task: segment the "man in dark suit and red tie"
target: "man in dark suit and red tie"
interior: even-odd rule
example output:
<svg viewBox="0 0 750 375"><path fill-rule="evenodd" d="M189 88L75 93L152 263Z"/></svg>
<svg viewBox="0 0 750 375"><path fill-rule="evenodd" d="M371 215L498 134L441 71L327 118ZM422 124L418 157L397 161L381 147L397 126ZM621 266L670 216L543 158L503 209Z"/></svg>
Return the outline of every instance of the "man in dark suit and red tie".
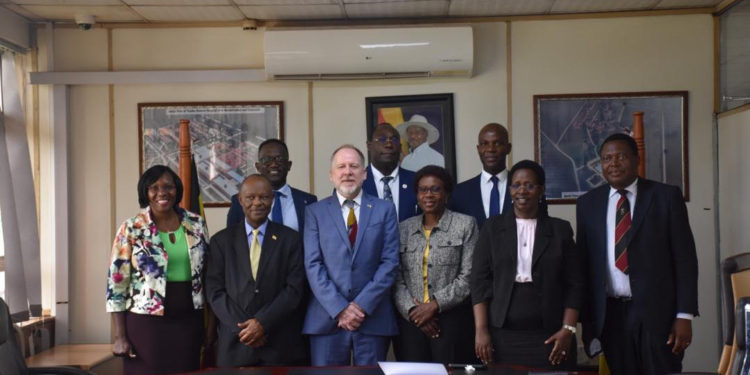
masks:
<svg viewBox="0 0 750 375"><path fill-rule="evenodd" d="M219 232L212 237L207 262L206 289L209 302L219 322L218 327L217 365L223 367L289 365L309 365L307 344L301 333L305 309L307 286L304 271L301 234L287 227L267 219L274 197L270 182L262 175L251 175L244 180L239 193L239 202L245 214L245 219Z"/></svg>
<svg viewBox="0 0 750 375"><path fill-rule="evenodd" d="M588 307L582 315L584 344L589 354L593 355L602 350L613 375L658 375L681 372L683 353L692 340L692 319L698 315L697 290L698 267L694 240L689 224L686 206L680 188L637 177L639 160L636 143L629 135L615 133L605 140L599 150L603 174L608 183L590 191L577 199L577 244L588 259L589 293Z"/></svg>
<svg viewBox="0 0 750 375"><path fill-rule="evenodd" d="M498 215L511 209L512 204L507 184L506 156L510 153L512 146L509 140L507 129L498 123L489 123L480 130L478 137L477 151L483 168L482 172L478 175L457 185L452 193L449 209L474 217L480 229L487 218Z"/></svg>
<svg viewBox="0 0 750 375"><path fill-rule="evenodd" d="M271 210L270 220L284 225L302 233L304 225L304 214L306 206L317 201L316 196L289 186L287 182L287 177L292 165L286 144L281 140L272 138L264 141L258 146L258 160L255 164L256 170L270 181L273 189L274 199ZM237 195L232 195L231 200L231 205L227 215L227 228L242 221L245 217Z"/></svg>
<svg viewBox="0 0 750 375"><path fill-rule="evenodd" d="M390 124L382 123L375 127L367 144L371 164L367 168L367 177L363 183L362 189L365 193L393 202L396 208L399 222L403 221L419 213L414 186L414 179L415 173L400 167L399 163L401 147L400 133Z"/></svg>

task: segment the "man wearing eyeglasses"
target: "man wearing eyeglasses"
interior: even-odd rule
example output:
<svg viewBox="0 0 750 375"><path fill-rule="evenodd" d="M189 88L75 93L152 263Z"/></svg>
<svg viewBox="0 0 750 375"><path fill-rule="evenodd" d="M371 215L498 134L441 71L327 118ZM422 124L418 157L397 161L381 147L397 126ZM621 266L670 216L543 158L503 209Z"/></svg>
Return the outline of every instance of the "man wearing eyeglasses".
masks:
<svg viewBox="0 0 750 375"><path fill-rule="evenodd" d="M399 222L414 216L419 213L413 186L414 182L414 172L399 167L401 146L400 133L390 123L380 123L374 129L367 143L367 147L371 164L367 168L367 178L363 183L362 189L366 193L388 201L392 201L397 209L397 214Z"/></svg>
<svg viewBox="0 0 750 375"><path fill-rule="evenodd" d="M304 225L304 214L305 206L318 201L316 196L291 187L287 183L287 177L292 165L286 144L281 140L271 138L261 143L258 149L258 160L255 164L256 170L270 181L274 194L274 199L271 209L270 220L284 225L302 233ZM238 200L237 195L232 195L231 200L231 206L227 215L227 228L243 220L244 214Z"/></svg>

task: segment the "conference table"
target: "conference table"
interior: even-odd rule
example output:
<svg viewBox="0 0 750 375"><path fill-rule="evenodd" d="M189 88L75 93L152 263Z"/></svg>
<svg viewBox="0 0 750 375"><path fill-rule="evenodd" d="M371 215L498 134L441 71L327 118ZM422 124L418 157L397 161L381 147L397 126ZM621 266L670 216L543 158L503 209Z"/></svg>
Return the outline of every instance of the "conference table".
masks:
<svg viewBox="0 0 750 375"><path fill-rule="evenodd" d="M301 375L385 375L378 367L355 367L258 367L236 368L226 368L208 369L193 373L190 375ZM490 365L487 369L468 371L464 369L455 369L449 368L448 373L452 375L597 375L597 372L575 372L544 370L534 370L518 366L498 365Z"/></svg>

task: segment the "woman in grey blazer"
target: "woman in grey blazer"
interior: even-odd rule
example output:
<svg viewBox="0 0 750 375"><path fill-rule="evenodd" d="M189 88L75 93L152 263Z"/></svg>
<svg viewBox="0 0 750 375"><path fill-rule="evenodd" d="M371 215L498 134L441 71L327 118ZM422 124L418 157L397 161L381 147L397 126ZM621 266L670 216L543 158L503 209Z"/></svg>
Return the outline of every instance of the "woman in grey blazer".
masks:
<svg viewBox="0 0 750 375"><path fill-rule="evenodd" d="M450 211L446 207L453 185L451 177L443 167L429 165L419 170L415 176L415 187L418 204L424 214L400 222L400 267L395 286L394 300L399 313L399 323L400 335L394 339L394 350L398 360L403 361L468 363L476 362L473 349L474 327L470 297L470 277L473 253L478 237L478 230L473 217Z"/></svg>

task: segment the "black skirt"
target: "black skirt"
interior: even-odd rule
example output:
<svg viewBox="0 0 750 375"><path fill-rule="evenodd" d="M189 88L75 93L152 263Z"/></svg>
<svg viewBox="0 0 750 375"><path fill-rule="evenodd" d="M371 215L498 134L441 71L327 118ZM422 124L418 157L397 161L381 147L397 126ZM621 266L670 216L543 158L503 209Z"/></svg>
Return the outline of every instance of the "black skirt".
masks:
<svg viewBox="0 0 750 375"><path fill-rule="evenodd" d="M166 297L164 303L164 316L158 316L130 313L126 313L126 325L128 338L136 354L136 358L124 358L124 375L138 375L161 374L187 372L199 370L200 364L200 351L203 340L203 310L196 310L193 305L191 281L185 282L168 282L166 288Z"/></svg>
<svg viewBox="0 0 750 375"><path fill-rule="evenodd" d="M495 350L493 358L496 362L506 364L521 365L536 369L574 369L577 361L576 349L576 342L574 338L565 360L561 365L553 366L548 359L554 344L543 344L554 333L544 329L543 325L541 301L535 291L532 283L515 283L513 289L505 321L502 328L493 327L491 333L493 346ZM562 327L562 316L561 320L560 327Z"/></svg>

